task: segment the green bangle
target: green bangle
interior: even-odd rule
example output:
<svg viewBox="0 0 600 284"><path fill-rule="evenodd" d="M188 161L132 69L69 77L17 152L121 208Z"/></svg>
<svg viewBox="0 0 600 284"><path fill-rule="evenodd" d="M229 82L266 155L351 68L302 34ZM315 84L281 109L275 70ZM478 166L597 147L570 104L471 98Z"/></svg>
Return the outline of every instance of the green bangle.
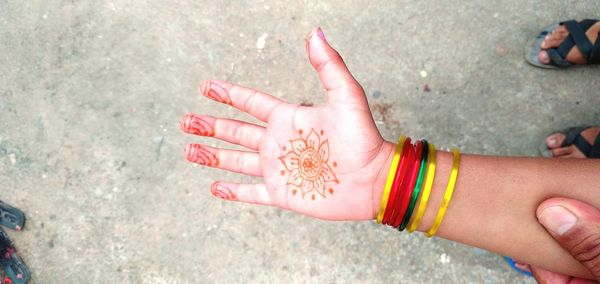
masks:
<svg viewBox="0 0 600 284"><path fill-rule="evenodd" d="M423 140L423 152L419 171L417 180L413 189L413 192L411 196L411 200L408 208L404 218L399 228L402 230L407 226L410 220L415 206L422 187L422 183L424 179L426 164L427 166L428 151L429 149L427 140Z"/></svg>

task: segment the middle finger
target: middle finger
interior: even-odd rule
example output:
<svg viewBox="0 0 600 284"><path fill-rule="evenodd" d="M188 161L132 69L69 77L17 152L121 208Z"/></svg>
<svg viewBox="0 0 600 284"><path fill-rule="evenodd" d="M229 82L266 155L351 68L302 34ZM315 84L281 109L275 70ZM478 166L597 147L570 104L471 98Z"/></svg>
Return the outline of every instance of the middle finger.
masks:
<svg viewBox="0 0 600 284"><path fill-rule="evenodd" d="M265 132L265 128L258 125L253 124L237 120L211 117L211 116L188 114L180 121L180 127L184 132L197 135L214 137L234 144L240 145L258 152L260 143Z"/></svg>

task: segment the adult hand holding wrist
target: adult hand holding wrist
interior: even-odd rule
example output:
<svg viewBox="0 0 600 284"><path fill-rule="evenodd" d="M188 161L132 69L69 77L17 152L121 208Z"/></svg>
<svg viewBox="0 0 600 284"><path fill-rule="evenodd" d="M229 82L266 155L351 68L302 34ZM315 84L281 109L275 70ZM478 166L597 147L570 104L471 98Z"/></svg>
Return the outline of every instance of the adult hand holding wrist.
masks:
<svg viewBox="0 0 600 284"><path fill-rule="evenodd" d="M590 271L596 281L600 281L600 210L580 201L563 198L553 198L543 202L537 209L536 215L540 223L559 244L584 266ZM570 276L556 273L534 267L532 267L532 271L537 281L541 283L570 283L575 280L585 283L583 279L574 279Z"/></svg>

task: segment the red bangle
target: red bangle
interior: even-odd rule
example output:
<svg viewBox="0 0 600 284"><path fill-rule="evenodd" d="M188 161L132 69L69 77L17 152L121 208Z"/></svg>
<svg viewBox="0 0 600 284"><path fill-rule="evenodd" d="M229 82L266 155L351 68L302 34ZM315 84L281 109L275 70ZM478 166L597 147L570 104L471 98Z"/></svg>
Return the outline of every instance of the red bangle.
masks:
<svg viewBox="0 0 600 284"><path fill-rule="evenodd" d="M408 172L404 182L401 184L400 191L400 198L396 201L399 205L394 215L392 224L395 229L400 226L408 207L410 201L410 197L415 184L417 178L423 152L423 148L422 141L416 141L416 148L414 152L412 163L408 166L412 167L410 172Z"/></svg>
<svg viewBox="0 0 600 284"><path fill-rule="evenodd" d="M398 179L398 185L397 183L394 199L395 201L391 208L390 216L388 218L388 225L392 227L395 221L395 216L397 216L399 211L399 205L402 193L403 184L407 182L407 178L412 170L411 169L415 157L415 151L414 147L411 143L407 148L408 155L407 155L405 168L403 172L399 174Z"/></svg>
<svg viewBox="0 0 600 284"><path fill-rule="evenodd" d="M384 216L382 220L382 224L389 225L391 220L390 219L396 202L395 202L400 182L406 171L408 163L407 158L410 152L409 148L412 148L411 139L407 137L402 147L403 151L402 151L400 160L398 161L398 165L391 188Z"/></svg>

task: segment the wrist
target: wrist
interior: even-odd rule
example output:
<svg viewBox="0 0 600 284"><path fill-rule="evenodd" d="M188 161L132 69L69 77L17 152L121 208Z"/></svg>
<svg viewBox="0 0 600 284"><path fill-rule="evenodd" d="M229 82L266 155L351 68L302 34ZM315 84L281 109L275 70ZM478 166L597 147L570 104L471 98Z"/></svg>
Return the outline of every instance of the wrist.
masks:
<svg viewBox="0 0 600 284"><path fill-rule="evenodd" d="M373 210L372 219L376 219L379 210L381 205L381 200L387 178L389 171L394 155L394 151L396 144L385 140L381 147L380 153L378 158L379 164L379 169L374 181L372 189L372 206Z"/></svg>

